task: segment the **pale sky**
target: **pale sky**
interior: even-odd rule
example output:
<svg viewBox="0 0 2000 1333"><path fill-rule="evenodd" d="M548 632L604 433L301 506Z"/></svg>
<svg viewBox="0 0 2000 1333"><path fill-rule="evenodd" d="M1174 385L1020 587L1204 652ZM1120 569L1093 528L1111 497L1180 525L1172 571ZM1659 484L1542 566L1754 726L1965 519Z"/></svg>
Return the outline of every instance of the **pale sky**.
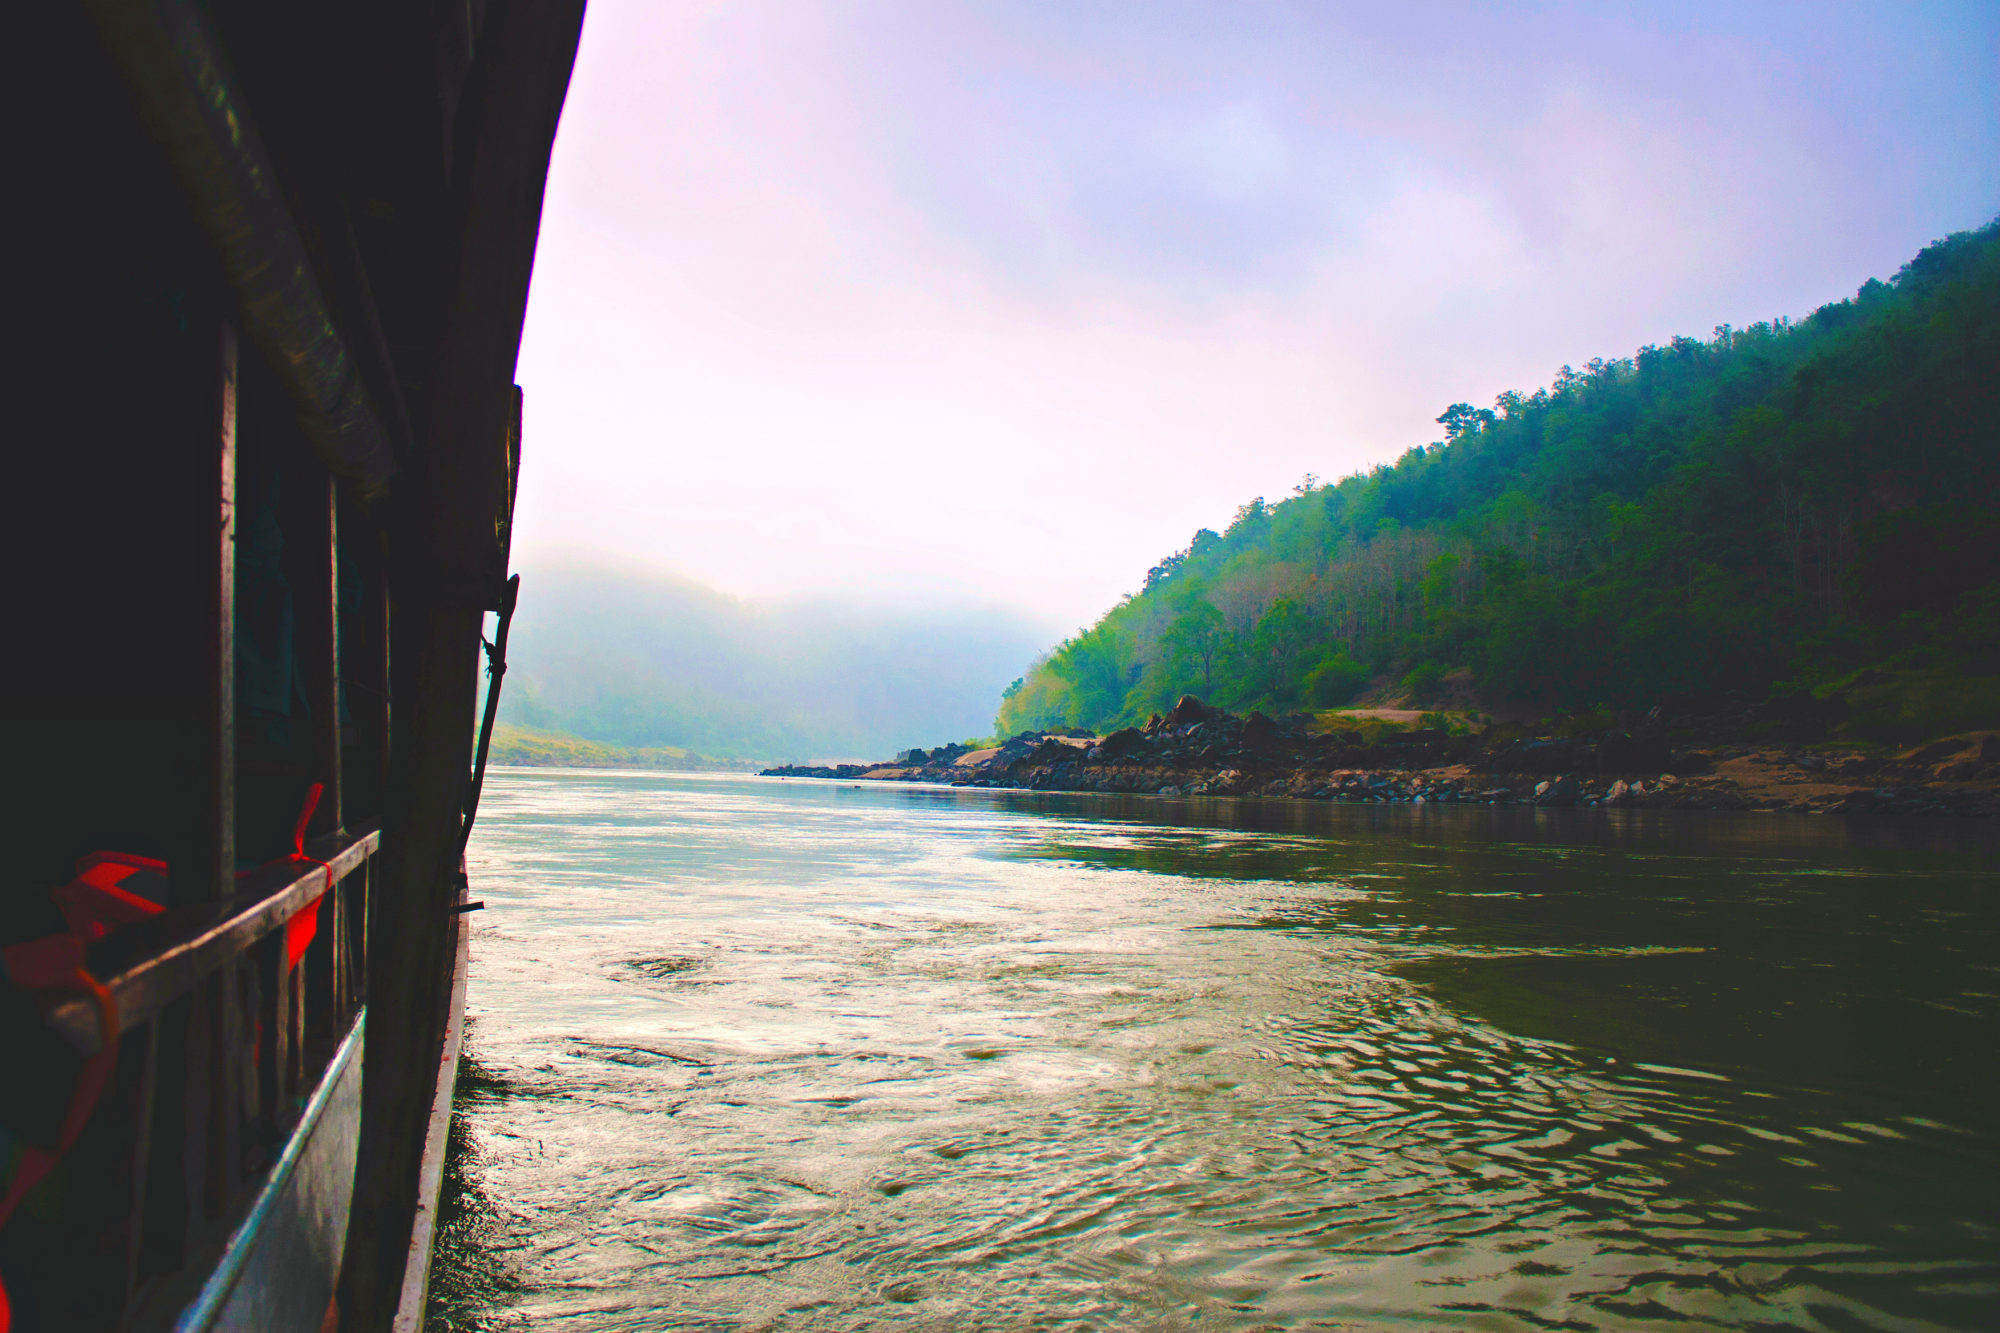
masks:
<svg viewBox="0 0 2000 1333"><path fill-rule="evenodd" d="M517 564L581 558L682 575L740 595L1006 603L1062 631L1090 622L1201 526L1220 528L1252 496L1282 497L1308 472L1335 479L1437 437L1443 407L1545 384L1559 365L1812 308L1893 271L1927 242L2000 213L2000 6L1992 3L1544 5L1183 4L592 0L555 156L520 369L527 411Z"/></svg>

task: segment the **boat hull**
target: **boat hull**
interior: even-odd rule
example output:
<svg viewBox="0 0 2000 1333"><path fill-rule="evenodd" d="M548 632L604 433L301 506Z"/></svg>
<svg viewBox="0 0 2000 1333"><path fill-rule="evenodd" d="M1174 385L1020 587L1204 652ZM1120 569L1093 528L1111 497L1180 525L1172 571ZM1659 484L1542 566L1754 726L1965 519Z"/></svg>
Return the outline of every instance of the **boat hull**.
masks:
<svg viewBox="0 0 2000 1333"><path fill-rule="evenodd" d="M314 1333L323 1327L338 1279L353 1196L362 1107L362 1049L367 1011L363 1008L342 1041L305 1108L298 1125L204 1287L175 1324L176 1333L288 1333L292 1330Z"/></svg>

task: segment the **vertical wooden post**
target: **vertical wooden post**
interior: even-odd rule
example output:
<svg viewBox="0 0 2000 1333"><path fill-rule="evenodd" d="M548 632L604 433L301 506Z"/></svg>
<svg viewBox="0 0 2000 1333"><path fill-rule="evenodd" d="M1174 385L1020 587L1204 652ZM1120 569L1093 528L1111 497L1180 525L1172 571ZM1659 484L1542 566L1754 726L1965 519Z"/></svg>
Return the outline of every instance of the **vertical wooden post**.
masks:
<svg viewBox="0 0 2000 1333"><path fill-rule="evenodd" d="M257 1067L260 1129L270 1144L280 1143L288 1120L288 1084L291 1065L291 983L286 964L286 931L281 928L270 933L252 952L257 970L259 1030L258 1034Z"/></svg>
<svg viewBox="0 0 2000 1333"><path fill-rule="evenodd" d="M342 650L340 604L339 492L332 473L323 473L324 495L315 512L323 516L323 529L312 534L315 556L326 562L315 576L316 594L304 609L316 622L308 641L316 657L310 674L323 792L309 832L320 835L344 831ZM339 888L334 885L321 902L314 941L293 975L293 1030L291 1047L297 1084L302 1082L305 1040L308 1034L334 1036L339 1020Z"/></svg>
<svg viewBox="0 0 2000 1333"><path fill-rule="evenodd" d="M317 929L306 959L305 1033L316 1038L333 1038L343 1029L345 1017L346 927L344 918L349 885L353 878L351 874L329 888L318 910Z"/></svg>
<svg viewBox="0 0 2000 1333"><path fill-rule="evenodd" d="M375 745L377 792L386 801L391 771L391 737L393 733L393 696L391 684L393 678L392 595L385 558L372 581L374 593L370 622L377 647L373 669L378 689L375 699Z"/></svg>
<svg viewBox="0 0 2000 1333"><path fill-rule="evenodd" d="M189 1235L199 1235L203 1221L223 1215L236 1191L241 1162L240 1018L236 967L221 967L159 1013L146 1039L153 1082L143 1181L143 1225L136 1270L145 1277L179 1268L186 1258ZM205 479L196 523L201 606L199 699L190 701L194 725L188 835L171 856L169 889L176 907L212 902L233 892L235 864L235 549L239 356L237 330L227 318L216 319L210 421L194 443L200 455L191 461Z"/></svg>
<svg viewBox="0 0 2000 1333"><path fill-rule="evenodd" d="M348 709L354 725L356 765L353 773L344 772L343 819L358 821L361 826L380 823L388 778L392 700L390 696L390 597L381 534L368 526L354 523L350 511L350 570L359 585L358 614L348 628L355 632L341 644L341 671L348 688Z"/></svg>
<svg viewBox="0 0 2000 1333"><path fill-rule="evenodd" d="M304 1052L309 971L309 959L301 958L298 963L290 968L287 977L288 1056L284 1078L286 1093L284 1104L285 1121L289 1125L299 1096L304 1086L305 1073Z"/></svg>
<svg viewBox="0 0 2000 1333"><path fill-rule="evenodd" d="M352 874L336 886L333 904L335 912L325 928L332 931L328 954L331 999L329 1008L333 1027L333 1035L338 1035L344 1028L350 1009L351 982L350 978L351 964L347 918L353 895L352 886L359 876Z"/></svg>
<svg viewBox="0 0 2000 1333"><path fill-rule="evenodd" d="M203 791L206 806L201 859L184 878L175 866L175 895L210 901L233 893L236 854L235 635L235 554L239 347L236 327L225 318L220 325L217 364L216 443L213 466L218 505L210 597L213 617L209 632L207 769ZM195 1006L199 1020L189 1030L189 1062L191 1087L185 1124L188 1165L199 1169L200 1195L191 1200L208 1219L226 1214L238 1189L241 1174L242 1062L243 1048L237 967L225 966L199 987L206 1003Z"/></svg>
<svg viewBox="0 0 2000 1333"><path fill-rule="evenodd" d="M237 333L232 323L221 321L218 340L215 445L208 463L216 508L207 516L215 531L213 545L205 553L208 568L205 591L209 624L205 639L205 699L201 824L205 834L193 850L199 861L189 867L173 866L176 901L205 901L227 896L233 891L235 864L235 616L236 468L239 370Z"/></svg>
<svg viewBox="0 0 2000 1333"><path fill-rule="evenodd" d="M316 834L340 831L344 826L342 769L340 591L338 497L336 481L329 472L324 478L325 504L315 507L324 513L324 531L312 534L316 556L323 553L326 566L316 579L317 588L306 609L318 622L312 639L317 655L311 673L324 792L310 831Z"/></svg>
<svg viewBox="0 0 2000 1333"><path fill-rule="evenodd" d="M345 915L349 926L349 1005L357 1008L366 1003L368 998L367 978L369 974L369 924L381 856L377 854L368 858L349 880L355 889Z"/></svg>

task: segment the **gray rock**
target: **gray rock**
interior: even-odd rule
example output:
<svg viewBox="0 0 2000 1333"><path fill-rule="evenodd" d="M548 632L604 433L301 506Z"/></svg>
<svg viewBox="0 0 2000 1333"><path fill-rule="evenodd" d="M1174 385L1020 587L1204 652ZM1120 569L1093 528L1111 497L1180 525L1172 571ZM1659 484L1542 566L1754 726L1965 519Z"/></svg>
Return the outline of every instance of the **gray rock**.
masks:
<svg viewBox="0 0 2000 1333"><path fill-rule="evenodd" d="M1261 746L1269 744L1279 739L1280 731L1278 724L1260 711L1252 711L1243 721L1241 733L1242 743L1248 746Z"/></svg>
<svg viewBox="0 0 2000 1333"><path fill-rule="evenodd" d="M1536 784L1534 799L1536 804L1547 806L1565 806L1575 804L1580 794L1579 783L1575 774L1565 774Z"/></svg>
<svg viewBox="0 0 2000 1333"><path fill-rule="evenodd" d="M1140 748L1144 740L1144 734L1133 727L1113 732L1104 738L1096 748L1100 756L1107 759L1119 757L1133 752Z"/></svg>

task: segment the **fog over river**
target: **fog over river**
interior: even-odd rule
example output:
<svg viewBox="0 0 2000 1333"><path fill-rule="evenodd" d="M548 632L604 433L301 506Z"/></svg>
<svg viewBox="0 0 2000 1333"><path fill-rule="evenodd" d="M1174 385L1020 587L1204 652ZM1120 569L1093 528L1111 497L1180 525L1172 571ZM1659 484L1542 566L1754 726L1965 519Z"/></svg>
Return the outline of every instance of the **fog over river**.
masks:
<svg viewBox="0 0 2000 1333"><path fill-rule="evenodd" d="M489 775L472 852L471 1054L461 1073L449 1218L435 1274L431 1329L1960 1329L1990 1326L2000 1294L2000 862L1991 830L1966 824L1866 825L1791 817L1129 798L681 775L502 771Z"/></svg>

